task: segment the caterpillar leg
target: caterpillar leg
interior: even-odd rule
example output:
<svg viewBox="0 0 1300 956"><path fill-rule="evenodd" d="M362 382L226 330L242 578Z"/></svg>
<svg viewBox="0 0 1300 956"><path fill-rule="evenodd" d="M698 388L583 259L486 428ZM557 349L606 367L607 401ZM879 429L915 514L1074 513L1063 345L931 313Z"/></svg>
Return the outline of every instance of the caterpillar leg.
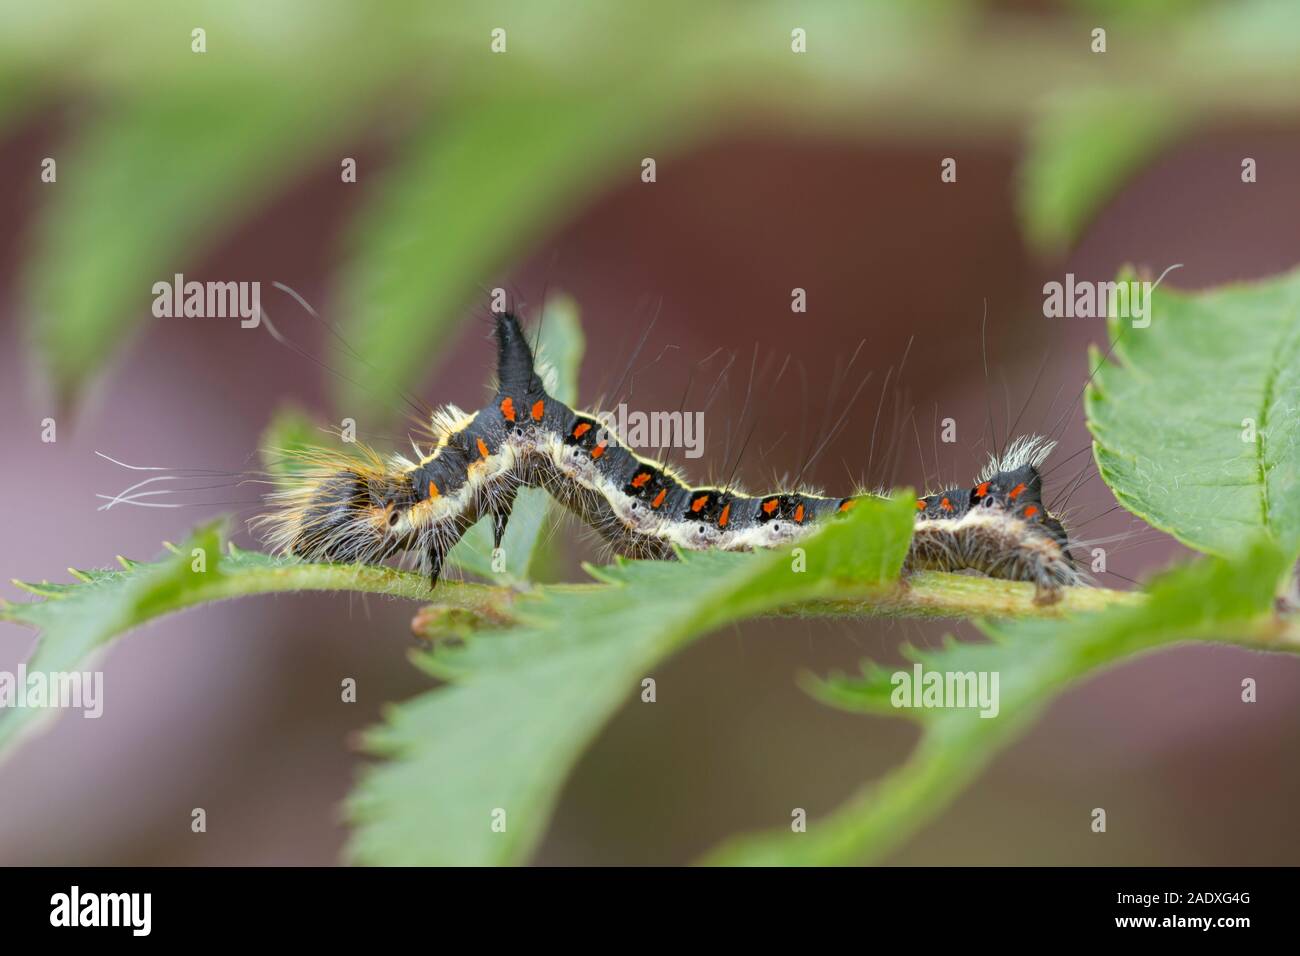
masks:
<svg viewBox="0 0 1300 956"><path fill-rule="evenodd" d="M488 507L493 523L493 538L494 548L500 548L509 519L511 515L516 495L516 489L512 488L510 490L499 492Z"/></svg>
<svg viewBox="0 0 1300 956"><path fill-rule="evenodd" d="M436 589L443 566L445 555L440 545L435 542L429 546L426 552L426 559L429 573L430 590Z"/></svg>
<svg viewBox="0 0 1300 956"><path fill-rule="evenodd" d="M447 556L479 517L478 513L472 508L465 512L451 516L442 521L428 525L420 531L414 544L422 560L421 568L428 575L431 590L436 588Z"/></svg>
<svg viewBox="0 0 1300 956"><path fill-rule="evenodd" d="M1033 600L1034 605L1042 607L1056 604L1062 599L1064 591L1062 585L1054 581L1035 581L1035 594Z"/></svg>

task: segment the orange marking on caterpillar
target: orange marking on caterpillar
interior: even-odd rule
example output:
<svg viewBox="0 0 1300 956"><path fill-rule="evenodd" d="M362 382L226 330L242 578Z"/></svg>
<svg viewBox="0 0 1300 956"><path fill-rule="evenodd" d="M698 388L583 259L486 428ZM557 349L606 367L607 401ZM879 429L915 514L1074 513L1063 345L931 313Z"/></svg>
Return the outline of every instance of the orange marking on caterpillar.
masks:
<svg viewBox="0 0 1300 956"><path fill-rule="evenodd" d="M661 489L652 502L652 508L658 509L663 503L667 494L667 488Z"/></svg>
<svg viewBox="0 0 1300 956"><path fill-rule="evenodd" d="M763 502L761 506L763 513L770 515L775 511L779 505L779 499L770 499L770 500Z"/></svg>
<svg viewBox="0 0 1300 956"><path fill-rule="evenodd" d="M516 415L512 398L508 396L500 402L500 409L504 417L512 423L516 421Z"/></svg>
<svg viewBox="0 0 1300 956"><path fill-rule="evenodd" d="M575 439L580 439L592 428L591 424L587 422L580 422L574 429L572 434Z"/></svg>
<svg viewBox="0 0 1300 956"><path fill-rule="evenodd" d="M601 442L591 450L591 459L599 459L605 452L607 445L605 442Z"/></svg>
<svg viewBox="0 0 1300 956"><path fill-rule="evenodd" d="M531 416L534 421L539 421L542 419L544 412L544 400L538 400L532 405L531 412Z"/></svg>
<svg viewBox="0 0 1300 956"><path fill-rule="evenodd" d="M696 513L700 512L707 503L709 499L709 495L705 495L693 500L690 508L692 512Z"/></svg>
<svg viewBox="0 0 1300 956"><path fill-rule="evenodd" d="M490 455L488 447L482 438L477 438L477 446L480 453L481 457L485 459L491 456Z"/></svg>
<svg viewBox="0 0 1300 956"><path fill-rule="evenodd" d="M1008 496L1010 500L1015 500L1019 495L1025 491L1026 487L1025 483L1020 483L1011 490Z"/></svg>
<svg viewBox="0 0 1300 956"><path fill-rule="evenodd" d="M990 482L984 481L976 488L976 495L981 498L987 496Z"/></svg>
<svg viewBox="0 0 1300 956"><path fill-rule="evenodd" d="M841 503L838 509L839 512L847 512L857 505L856 499L847 499ZM923 501L918 500L918 510L923 509L925 505Z"/></svg>
<svg viewBox="0 0 1300 956"><path fill-rule="evenodd" d="M641 488L649 482L652 476L650 472L644 472L635 476L630 485L635 488Z"/></svg>
<svg viewBox="0 0 1300 956"><path fill-rule="evenodd" d="M794 519L796 523L802 523L804 519L804 506L801 502L796 508Z"/></svg>
<svg viewBox="0 0 1300 956"><path fill-rule="evenodd" d="M917 499L916 504L916 509L919 511L926 509L926 503L924 499ZM848 509L849 503L848 501L841 503L840 510L844 511Z"/></svg>
<svg viewBox="0 0 1300 956"><path fill-rule="evenodd" d="M954 510L952 503L947 497L941 499L940 505L941 509L947 512L950 512Z"/></svg>
<svg viewBox="0 0 1300 956"><path fill-rule="evenodd" d="M1031 518L1038 513L1039 509L1035 505L1030 505L1023 511L1023 516L1027 518Z"/></svg>
<svg viewBox="0 0 1300 956"><path fill-rule="evenodd" d="M441 496L439 490L434 482L430 481L428 491L428 499L432 500Z"/></svg>
<svg viewBox="0 0 1300 956"><path fill-rule="evenodd" d="M724 506L724 507L720 516L718 524L719 528L725 528L729 521L730 503Z"/></svg>

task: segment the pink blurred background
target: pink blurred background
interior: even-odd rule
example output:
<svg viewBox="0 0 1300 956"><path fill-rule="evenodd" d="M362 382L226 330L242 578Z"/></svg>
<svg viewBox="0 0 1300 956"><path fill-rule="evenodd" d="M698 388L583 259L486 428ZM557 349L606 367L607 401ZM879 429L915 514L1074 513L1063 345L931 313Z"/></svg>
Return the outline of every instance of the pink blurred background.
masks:
<svg viewBox="0 0 1300 956"><path fill-rule="evenodd" d="M1077 396L1087 375L1085 346L1104 337L1097 320L1044 320L1041 285L1066 273L1104 280L1124 264L1186 266L1166 281L1185 289L1274 274L1300 261L1300 137L1258 130L1225 131L1184 141L1127 185L1064 261L1039 262L1024 248L1013 207L1017 141L946 144L942 150L880 143L855 146L751 126L661 166L653 188L629 176L546 236L499 279L536 304L548 288L575 296L589 341L581 392L588 401L618 379L648 319L657 317L643 357L677 346L637 380L632 407L677 408L690 362L722 346L747 370L753 347L807 366L809 412L795 373L756 389L760 430L739 474L752 487L799 469L799 428L825 423L832 370L865 339L860 368L876 370L847 426L807 477L831 489L862 477L884 376L915 336L901 392L892 384L883 400L914 402L925 462L908 427L896 481L919 486L934 476L933 419L956 417L960 443L939 462L944 479L969 479L982 458L987 401L1032 425L1068 411L1060 458L1088 443ZM164 618L122 641L104 656L106 711L98 722L69 714L0 767L0 862L108 864L332 864L346 836L338 808L361 763L353 735L377 720L382 706L430 686L407 662L411 603L315 594L248 599ZM1201 645L1145 657L1072 688L945 813L888 859L899 864L1294 864L1300 861L1294 805L1300 789L1300 660ZM705 639L659 669L657 707L626 706L576 767L537 860L546 863L685 863L727 835L783 822L800 805L814 818L904 758L917 733L909 722L844 715L812 701L794 683L799 671L853 670L864 655L895 661L899 643L973 632L965 624L752 622ZM327 383L318 368L236 323L151 319L75 415L60 416L58 443L41 444L39 421L54 412L22 336L18 270L43 188L32 172L60 134L55 123L32 123L0 151L0 278L0 401L3 405L3 578L66 580L65 567L108 566L119 553L144 560L218 508L96 511L94 493L121 489L131 480L93 451L136 463L246 469L273 409L293 398L325 417ZM361 182L344 186L330 158L199 260L173 264L188 276L286 282L329 315L342 228L380 178L386 156L359 146ZM432 365L421 398L477 406L493 353L468 308L458 343ZM1115 511L1084 527L1084 537L1135 532L1112 549L1112 569L1136 580L1181 554L1180 546ZM686 465L696 475L719 469L727 422L738 420L746 386L741 371L709 413L704 459ZM0 668L13 670L34 644L30 631L0 623ZM1078 521L1107 511L1115 502L1094 475L1070 501ZM1259 161L1260 182L1240 183L1242 146ZM980 364L980 319L987 299L989 380ZM959 157L959 183L939 182L941 156ZM790 315L790 288L808 289L808 315ZM339 702L341 678L357 678L359 702ZM1091 834L1089 812L1106 807L1109 833ZM1257 679L1259 703L1240 703L1240 680ZM207 810L208 833L190 833L191 808ZM893 438L891 403L883 414L878 449ZM324 343L299 323L297 333L317 353ZM579 535L568 534L576 557L594 553ZM1043 383L1032 400L1028 388L1046 356ZM1052 492L1077 473L1062 467Z"/></svg>

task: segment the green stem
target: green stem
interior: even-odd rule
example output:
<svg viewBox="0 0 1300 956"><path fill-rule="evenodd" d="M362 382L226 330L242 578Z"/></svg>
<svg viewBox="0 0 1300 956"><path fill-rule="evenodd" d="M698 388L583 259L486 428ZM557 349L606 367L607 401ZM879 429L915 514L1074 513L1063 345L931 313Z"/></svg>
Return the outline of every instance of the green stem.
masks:
<svg viewBox="0 0 1300 956"><path fill-rule="evenodd" d="M155 615L236 597L299 591L343 591L378 594L429 602L415 614L411 627L417 635L431 639L453 631L503 627L513 623L512 609L522 592L510 587L444 580L432 594L424 576L390 568L319 564L293 564L277 567L227 567L198 586L156 606ZM938 572L921 572L886 593L866 591L833 599L793 605L779 609L772 616L812 618L894 618L959 619L1056 617L1098 611L1112 606L1139 604L1144 594L1101 588L1067 588L1058 604L1040 605L1033 602L1034 588L1029 584ZM1259 650L1300 652L1300 622L1293 616L1274 615L1256 621L1248 630L1224 639ZM538 591L570 593L601 590L609 585L589 583L540 585ZM14 582L25 589L44 598L57 596L40 585ZM7 602L0 600L0 618L15 616L6 613Z"/></svg>
<svg viewBox="0 0 1300 956"><path fill-rule="evenodd" d="M1111 606L1137 604L1143 599L1141 593L1098 588L1066 588L1059 603L1047 605L1034 604L1034 586L1025 583L937 572L921 572L910 577L905 584L886 594L865 595L860 599L841 599L785 609L782 613L788 616L931 618L944 619L987 618L1059 617L1069 614L1098 611Z"/></svg>

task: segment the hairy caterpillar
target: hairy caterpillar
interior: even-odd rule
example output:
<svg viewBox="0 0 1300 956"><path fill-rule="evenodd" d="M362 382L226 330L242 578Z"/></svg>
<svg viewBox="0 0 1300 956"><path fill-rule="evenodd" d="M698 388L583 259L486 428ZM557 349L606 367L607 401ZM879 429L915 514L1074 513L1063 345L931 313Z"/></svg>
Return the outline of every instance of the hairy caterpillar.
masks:
<svg viewBox="0 0 1300 956"><path fill-rule="evenodd" d="M450 407L434 414L431 426L436 445L427 453L417 447L417 461L398 456L385 460L372 452L344 468L332 452L307 452L302 457L302 468L288 487L268 497L275 510L259 519L268 543L281 552L316 561L378 563L396 555L411 555L436 587L447 553L480 517L492 516L495 545L499 548L519 487L543 487L623 556L670 560L678 549L753 550L794 542L868 494L831 497L794 490L752 496L731 487L693 487L670 467L635 455L597 416L573 410L549 394L537 372L533 353L514 315L497 315L498 383L494 400L472 415ZM1056 445L1053 440L1029 435L1014 441L1002 456L993 456L972 489L953 488L918 499L916 527L904 570L975 571L993 577L1034 583L1037 603L1055 602L1064 586L1082 583L1064 526L1043 506L1040 467Z"/></svg>

